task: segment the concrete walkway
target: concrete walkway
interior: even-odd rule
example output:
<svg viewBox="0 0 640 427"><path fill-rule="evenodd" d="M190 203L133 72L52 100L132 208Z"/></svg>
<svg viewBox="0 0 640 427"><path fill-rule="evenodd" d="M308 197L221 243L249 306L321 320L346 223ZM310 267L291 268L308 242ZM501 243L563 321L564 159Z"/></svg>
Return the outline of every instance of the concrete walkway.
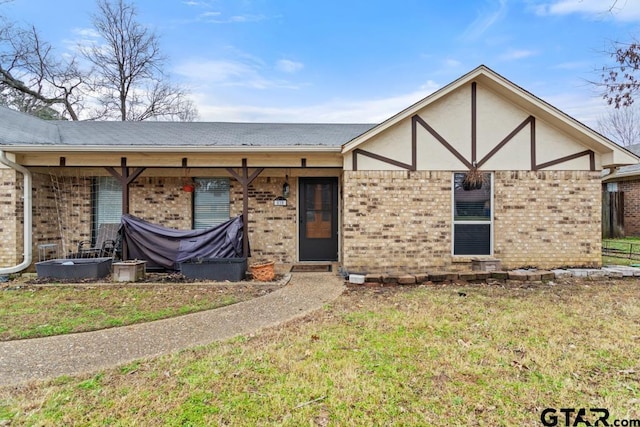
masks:
<svg viewBox="0 0 640 427"><path fill-rule="evenodd" d="M263 328L276 326L292 319L303 316L322 307L326 303L335 299L345 290L343 279L334 273L293 273L287 285L264 296L221 308L153 322L92 332L25 340L0 342L0 386L16 385L33 380L43 380L59 376L93 372L131 362L137 359L159 356L183 349L258 331Z"/></svg>

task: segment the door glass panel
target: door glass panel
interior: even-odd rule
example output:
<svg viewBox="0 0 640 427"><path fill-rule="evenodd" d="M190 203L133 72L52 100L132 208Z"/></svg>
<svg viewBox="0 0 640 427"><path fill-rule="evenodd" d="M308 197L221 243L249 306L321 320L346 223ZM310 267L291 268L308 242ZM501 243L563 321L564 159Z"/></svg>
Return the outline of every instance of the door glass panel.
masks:
<svg viewBox="0 0 640 427"><path fill-rule="evenodd" d="M306 186L306 197L305 204L306 212L305 233L307 238L316 239L324 239L332 237L332 220L331 197L331 184L316 184Z"/></svg>

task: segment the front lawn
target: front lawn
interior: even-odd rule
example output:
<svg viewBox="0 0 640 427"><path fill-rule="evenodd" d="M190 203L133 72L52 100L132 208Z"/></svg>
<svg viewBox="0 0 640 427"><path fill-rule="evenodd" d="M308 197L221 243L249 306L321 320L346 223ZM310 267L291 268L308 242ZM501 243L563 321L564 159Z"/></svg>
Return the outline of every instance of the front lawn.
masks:
<svg viewBox="0 0 640 427"><path fill-rule="evenodd" d="M102 284L76 286L68 285L36 286L17 282L5 284L0 290L0 341L48 336L87 331L151 321L219 307L232 304L262 295L276 288L266 285L236 284L231 285L198 283L187 285L172 284L164 285L140 285L128 284L124 285Z"/></svg>
<svg viewBox="0 0 640 427"><path fill-rule="evenodd" d="M89 375L62 378L43 384L0 390L0 419L11 425L170 425L263 425L284 426L317 425L356 425L495 426L540 425L544 408L606 408L610 413L610 419L640 419L640 293L638 280L574 281L510 287L483 284L380 288L357 287L313 315L267 331ZM586 413L587 419L593 423L597 414ZM563 423L565 414L557 412Z"/></svg>

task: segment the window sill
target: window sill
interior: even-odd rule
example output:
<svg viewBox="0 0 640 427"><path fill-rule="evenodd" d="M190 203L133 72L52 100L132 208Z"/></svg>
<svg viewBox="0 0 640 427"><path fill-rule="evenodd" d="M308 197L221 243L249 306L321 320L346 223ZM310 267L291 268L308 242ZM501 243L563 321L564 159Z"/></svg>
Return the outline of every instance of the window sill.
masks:
<svg viewBox="0 0 640 427"><path fill-rule="evenodd" d="M452 260L451 258L452 263L470 263L475 260L486 261L496 261L496 259L491 255L452 255Z"/></svg>

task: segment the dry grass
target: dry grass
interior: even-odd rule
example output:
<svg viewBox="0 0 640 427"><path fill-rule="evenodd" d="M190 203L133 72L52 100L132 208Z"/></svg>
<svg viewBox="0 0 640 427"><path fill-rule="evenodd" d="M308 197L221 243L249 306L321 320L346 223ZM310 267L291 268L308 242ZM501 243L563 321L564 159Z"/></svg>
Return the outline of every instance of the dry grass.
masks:
<svg viewBox="0 0 640 427"><path fill-rule="evenodd" d="M325 309L277 329L152 360L148 360L89 376L60 378L50 383L0 390L0 419L11 420L12 425L289 425L440 425L540 425L540 412L547 407L608 408L612 419L639 419L640 387L640 295L637 280L606 281L512 288L466 284L431 287L351 290Z"/></svg>

